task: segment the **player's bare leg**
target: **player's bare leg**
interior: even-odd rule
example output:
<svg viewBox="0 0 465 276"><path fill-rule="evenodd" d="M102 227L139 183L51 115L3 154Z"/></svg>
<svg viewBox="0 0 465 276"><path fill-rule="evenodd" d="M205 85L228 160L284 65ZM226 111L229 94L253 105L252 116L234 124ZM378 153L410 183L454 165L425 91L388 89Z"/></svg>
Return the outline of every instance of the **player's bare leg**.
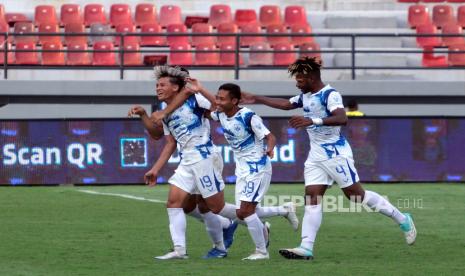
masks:
<svg viewBox="0 0 465 276"><path fill-rule="evenodd" d="M359 182L358 182L348 187L342 189L347 198L355 202L362 203L366 205L372 209L384 215L389 217L395 221L400 227L404 234L407 244L412 245L415 241L417 232L411 215L407 213L402 213L385 198L375 192L371 191L365 191L362 186Z"/></svg>
<svg viewBox="0 0 465 276"><path fill-rule="evenodd" d="M279 252L282 256L288 259L298 259L313 260L313 247L317 233L321 224L322 218L322 206L321 202L326 191L328 185L308 185L305 189L305 212L302 221L302 239L300 247L285 249L281 249Z"/></svg>
<svg viewBox="0 0 465 276"><path fill-rule="evenodd" d="M185 235L186 231L186 219L183 208L183 205L186 199L189 195L188 193L174 185L170 185L170 187L167 204L167 208L169 219L169 226L170 232L174 247L173 251L161 256L155 257L155 258L160 260L177 259L187 259L188 257L186 253L186 239Z"/></svg>

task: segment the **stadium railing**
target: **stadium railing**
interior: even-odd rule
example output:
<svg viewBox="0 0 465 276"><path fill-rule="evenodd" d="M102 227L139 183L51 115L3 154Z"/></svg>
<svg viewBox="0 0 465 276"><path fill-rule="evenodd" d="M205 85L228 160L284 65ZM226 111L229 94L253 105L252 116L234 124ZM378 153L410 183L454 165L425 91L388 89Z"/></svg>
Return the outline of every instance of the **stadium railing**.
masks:
<svg viewBox="0 0 465 276"><path fill-rule="evenodd" d="M356 79L356 70L387 70L385 69L397 70L401 69L406 70L445 70L443 69L461 70L465 69L465 65L453 66L448 65L435 67L413 66L358 66L356 63L356 54L448 54L453 53L448 49L401 49L391 50L379 48L373 49L357 49L357 39L369 37L446 37L465 37L465 34L422 34L400 33L340 33L336 34L332 33L307 33L303 34L289 33L284 34L246 33L223 34L213 33L161 33L157 34L149 33L33 33L0 33L3 38L3 44L9 43L12 37L25 36L76 36L99 37L97 36L113 37L121 42L118 49L110 50L70 50L66 49L58 50L45 50L41 49L29 50L23 50L9 49L9 47L4 47L0 52L3 56L3 73L4 79L8 79L8 70L13 69L52 69L91 70L101 69L105 70L112 69L120 71L120 79L124 79L124 74L125 70L152 70L153 65L132 66L124 65L124 54L129 53L163 54L176 53L198 53L198 50L145 49L133 50L125 50L125 37L162 36L187 36L191 37L196 36L212 36L216 37L223 36L235 37L236 47L232 50L215 50L201 51L201 53L234 53L235 57L235 64L232 66L220 66L222 65L209 66L187 65L188 69L211 69L234 70L235 79L240 79L240 72L246 70L268 70L281 69L286 66L269 65L251 66L241 65L240 54L261 53L285 53L308 54L339 53L343 53L350 54L351 60L350 66L329 66L324 69L335 69L350 70L352 79ZM39 65L20 65L7 63L11 52L35 52L39 53L48 52L86 52L90 53L99 52L110 52L117 53L119 58L117 65L111 66L100 66L96 65L88 66L77 66L65 65L61 66ZM343 49L302 51L298 49L286 51L264 50L255 51L248 49L241 49L241 38L248 36L281 37L300 37L304 36L319 37L344 37L350 39L350 49ZM453 51L454 54L465 54L465 50Z"/></svg>

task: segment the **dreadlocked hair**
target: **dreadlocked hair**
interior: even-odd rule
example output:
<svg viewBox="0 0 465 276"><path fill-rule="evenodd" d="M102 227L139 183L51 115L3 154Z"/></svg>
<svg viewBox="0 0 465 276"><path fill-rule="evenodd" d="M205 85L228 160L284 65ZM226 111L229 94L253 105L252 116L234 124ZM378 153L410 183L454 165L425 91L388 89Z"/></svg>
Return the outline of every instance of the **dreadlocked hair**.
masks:
<svg viewBox="0 0 465 276"><path fill-rule="evenodd" d="M155 77L158 81L161 78L168 77L171 83L179 86L179 89L182 89L186 84L185 78L189 77L189 72L185 69L178 66L170 66L165 65L161 66L158 66L154 67L154 71Z"/></svg>
<svg viewBox="0 0 465 276"><path fill-rule="evenodd" d="M318 57L309 57L305 56L298 59L288 67L288 71L291 77L292 77L298 74L302 74L307 75L311 73L315 73L319 75L320 74L320 70L322 66L322 60Z"/></svg>

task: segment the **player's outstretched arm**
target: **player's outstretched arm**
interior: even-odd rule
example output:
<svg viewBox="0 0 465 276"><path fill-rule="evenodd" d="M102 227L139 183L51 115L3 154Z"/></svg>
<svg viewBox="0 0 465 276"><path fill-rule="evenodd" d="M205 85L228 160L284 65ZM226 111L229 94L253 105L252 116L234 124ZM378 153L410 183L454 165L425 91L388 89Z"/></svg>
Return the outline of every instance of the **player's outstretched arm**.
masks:
<svg viewBox="0 0 465 276"><path fill-rule="evenodd" d="M274 156L274 148L276 145L276 137L271 133L270 133L265 136L265 137L267 141L267 147L266 154L272 159Z"/></svg>
<svg viewBox="0 0 465 276"><path fill-rule="evenodd" d="M156 185L157 178L158 174L161 169L167 162L176 149L176 144L177 146L175 139L170 135L165 135L166 141L166 143L158 159L151 169L144 175L145 183L150 186L152 186Z"/></svg>
<svg viewBox="0 0 465 276"><path fill-rule="evenodd" d="M246 104L262 104L275 108L283 110L290 110L298 108L294 106L288 99L276 98L254 95L250 93L246 92L242 92L242 94L241 99L242 97L241 103Z"/></svg>
<svg viewBox="0 0 465 276"><path fill-rule="evenodd" d="M132 117L136 115L140 117L145 129L146 129L149 134L154 140L158 140L162 138L164 136L162 124L158 123L159 124L155 124L151 121L144 108L140 106L135 106L130 109L128 113L128 117Z"/></svg>

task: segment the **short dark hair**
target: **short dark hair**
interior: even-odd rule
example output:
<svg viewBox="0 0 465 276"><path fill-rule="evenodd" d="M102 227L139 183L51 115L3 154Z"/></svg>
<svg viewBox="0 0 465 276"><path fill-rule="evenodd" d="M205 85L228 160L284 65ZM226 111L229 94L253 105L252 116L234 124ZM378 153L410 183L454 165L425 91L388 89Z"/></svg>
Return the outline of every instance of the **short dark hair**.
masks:
<svg viewBox="0 0 465 276"><path fill-rule="evenodd" d="M310 57L306 56L298 59L293 63L289 65L288 70L289 73L291 77L292 77L298 74L305 74L303 75L313 74L319 77L320 77L320 70L322 66L322 62L320 58L318 57Z"/></svg>
<svg viewBox="0 0 465 276"><path fill-rule="evenodd" d="M218 90L224 90L228 91L228 93L231 99L238 99L239 102L241 98L241 90L240 86L237 85L232 83L226 83L222 85L221 85Z"/></svg>

